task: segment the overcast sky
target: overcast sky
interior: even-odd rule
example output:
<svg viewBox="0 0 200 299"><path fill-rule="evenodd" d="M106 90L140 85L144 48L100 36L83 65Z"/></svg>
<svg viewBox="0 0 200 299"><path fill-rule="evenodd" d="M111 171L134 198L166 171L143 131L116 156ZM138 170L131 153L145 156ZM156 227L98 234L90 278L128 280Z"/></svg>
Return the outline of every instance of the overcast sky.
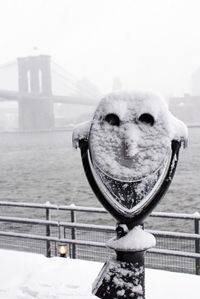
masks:
<svg viewBox="0 0 200 299"><path fill-rule="evenodd" d="M50 54L53 60L58 62L66 69L79 77L85 76L99 86L102 92L110 91L114 77L119 75L124 89L138 89L153 90L168 95L180 95L186 92L190 92L190 76L195 69L200 66L200 0L194 0L70 0L0 0L0 65L16 57L33 54L33 47L38 47L38 54Z"/></svg>

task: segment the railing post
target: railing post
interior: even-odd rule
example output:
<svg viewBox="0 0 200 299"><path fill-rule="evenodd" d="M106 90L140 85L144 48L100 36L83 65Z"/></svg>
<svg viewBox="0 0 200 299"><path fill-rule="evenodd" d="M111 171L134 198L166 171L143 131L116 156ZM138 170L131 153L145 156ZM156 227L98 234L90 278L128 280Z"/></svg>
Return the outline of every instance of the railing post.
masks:
<svg viewBox="0 0 200 299"><path fill-rule="evenodd" d="M196 258L195 261L196 271L196 275L200 275L200 259L198 258ZM200 233L199 226L199 219L195 219L194 222L195 234L199 234ZM198 239L196 239L195 242L195 253L200 253L200 240Z"/></svg>
<svg viewBox="0 0 200 299"><path fill-rule="evenodd" d="M49 240L47 240L46 243L46 257L51 257L51 244ZM50 220L50 210L47 206L46 211L46 219L47 221ZM50 235L50 226L48 223L46 226L46 236L49 237Z"/></svg>
<svg viewBox="0 0 200 299"><path fill-rule="evenodd" d="M71 256L74 260L76 257L76 244L72 244L72 254ZM76 222L76 214L74 210L71 210L71 222L74 223ZM76 229L73 227L72 226L71 233L71 239L74 240L76 239Z"/></svg>

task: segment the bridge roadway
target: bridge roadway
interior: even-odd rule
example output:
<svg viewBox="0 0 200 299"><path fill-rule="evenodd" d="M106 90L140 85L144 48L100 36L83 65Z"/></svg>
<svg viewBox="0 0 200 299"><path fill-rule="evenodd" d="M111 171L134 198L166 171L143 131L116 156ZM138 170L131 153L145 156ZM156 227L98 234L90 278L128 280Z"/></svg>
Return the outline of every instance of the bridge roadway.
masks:
<svg viewBox="0 0 200 299"><path fill-rule="evenodd" d="M17 102L21 100L36 100L34 99L41 100L48 100L53 102L54 103L59 103L68 104L66 103L73 104L91 105L95 105L97 104L99 99L85 98L81 97L69 96L65 96L55 95L45 96L41 94L41 95L37 93L24 93L16 91L0 90L0 102L11 101L17 101Z"/></svg>

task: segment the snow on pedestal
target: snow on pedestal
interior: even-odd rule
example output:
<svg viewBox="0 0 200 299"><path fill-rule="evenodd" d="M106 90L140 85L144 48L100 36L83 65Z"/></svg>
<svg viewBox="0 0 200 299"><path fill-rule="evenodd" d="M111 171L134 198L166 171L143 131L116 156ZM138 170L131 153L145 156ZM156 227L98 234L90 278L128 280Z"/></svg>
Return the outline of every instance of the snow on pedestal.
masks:
<svg viewBox="0 0 200 299"><path fill-rule="evenodd" d="M118 251L143 251L153 247L156 245L156 241L155 237L151 234L145 231L140 227L142 226L137 226L132 229L124 236L119 239L115 237L107 242L106 244L108 247Z"/></svg>
<svg viewBox="0 0 200 299"><path fill-rule="evenodd" d="M130 230L126 235L119 238L114 238L108 241L106 245L110 248L114 249L117 254L117 259L118 260L114 259L107 261L99 274L93 285L93 293L100 298L107 299L114 298L121 299L125 298L140 299L145 299L144 276L144 254L147 249L155 246L156 242L155 237L149 233L143 230L141 226L137 226Z"/></svg>

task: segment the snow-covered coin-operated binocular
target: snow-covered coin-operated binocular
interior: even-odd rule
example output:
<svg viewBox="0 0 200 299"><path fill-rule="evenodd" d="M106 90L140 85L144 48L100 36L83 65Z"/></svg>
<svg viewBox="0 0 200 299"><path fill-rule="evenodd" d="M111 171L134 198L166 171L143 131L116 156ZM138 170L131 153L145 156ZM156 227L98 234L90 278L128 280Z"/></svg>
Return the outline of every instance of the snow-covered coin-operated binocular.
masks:
<svg viewBox="0 0 200 299"><path fill-rule="evenodd" d="M102 204L116 219L120 223L126 224L129 229L143 222L165 193L171 182L177 166L179 150L182 144L186 145L187 141L187 129L183 122L174 117L170 112L165 101L160 96L149 93L120 93L111 93L102 99L95 112L92 121L75 129L73 135L73 142L75 147L80 147L82 160L86 175L92 189Z"/></svg>
<svg viewBox="0 0 200 299"><path fill-rule="evenodd" d="M84 171L95 194L106 209L114 216L118 223L116 230L116 236L107 242L107 246L116 251L116 259L108 260L104 265L93 285L92 293L101 299L126 298L145 299L144 272L144 256L147 249L155 246L155 237L142 229L141 225L165 193L171 182L177 166L179 151L181 144L187 145L187 127L169 112L166 102L159 96L147 93L112 93L102 99L95 112L92 121L75 129L73 133L73 142L75 147L80 147Z"/></svg>

